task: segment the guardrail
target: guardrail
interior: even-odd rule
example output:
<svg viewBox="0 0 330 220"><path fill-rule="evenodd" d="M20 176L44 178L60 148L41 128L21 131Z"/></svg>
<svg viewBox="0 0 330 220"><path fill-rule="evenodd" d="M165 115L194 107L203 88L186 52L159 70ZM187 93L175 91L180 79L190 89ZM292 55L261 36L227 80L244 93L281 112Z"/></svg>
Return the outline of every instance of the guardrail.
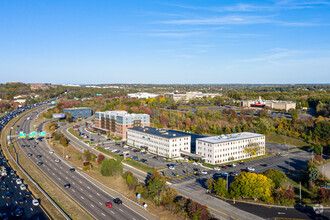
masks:
<svg viewBox="0 0 330 220"><path fill-rule="evenodd" d="M12 141L12 138L10 138L10 141L13 147L16 159L16 161L13 157L9 151L8 147L7 146L7 141L5 142L5 146L7 150L7 151L11 158L20 169L28 178L39 190L48 200L50 202L51 202L54 207L62 214L65 219L70 220L71 218L62 210L48 194L40 187L38 183L34 181L32 177L19 165L18 160L18 156L15 148ZM13 127L16 123L16 122L20 120L23 116L20 116L14 123L12 126ZM10 129L10 133L9 133L11 136L12 129Z"/></svg>

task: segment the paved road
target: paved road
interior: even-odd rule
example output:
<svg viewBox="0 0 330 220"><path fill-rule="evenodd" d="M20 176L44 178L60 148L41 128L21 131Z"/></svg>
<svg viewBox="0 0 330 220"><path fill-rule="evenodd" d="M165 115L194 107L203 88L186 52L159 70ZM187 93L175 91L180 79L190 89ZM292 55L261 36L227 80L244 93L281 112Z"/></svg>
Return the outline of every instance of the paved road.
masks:
<svg viewBox="0 0 330 220"><path fill-rule="evenodd" d="M71 166L63 161L56 163L54 160L60 158L55 154L50 154L49 150L50 150L49 146L46 140L37 141L39 144L35 144L36 140L24 139L19 140L20 144L30 145L31 146L22 148L26 154L30 153L34 154L30 158L35 164L39 161L43 162L43 166L38 166L42 172L52 179L61 190L75 201L95 219L131 219L135 220L142 219L147 219L129 207L126 200L122 198L123 202L123 206L117 206L115 203L113 208L105 207L105 202L112 201L115 197L101 189L82 175L81 176L80 171L72 172L70 170ZM27 133L30 131L31 125L31 120L23 120L19 126ZM63 186L68 183L72 186L68 189ZM42 154L41 158L36 157L37 154ZM36 147L32 147L34 144Z"/></svg>
<svg viewBox="0 0 330 220"><path fill-rule="evenodd" d="M10 170L12 170L10 166L1 159L0 166L4 166L8 172L8 175L4 177L0 177L1 181L0 180L0 185L4 184L7 188L4 190L0 190L0 214L6 213L9 217L9 219L15 219L17 218L10 213L14 214L15 210L19 208L23 210L24 212L22 219L51 219L47 215L42 209L41 206L33 206L32 201L35 197L31 194L31 195L27 197L24 192L30 192L27 190L20 190L20 185L16 184L16 180L13 180L13 175L9 174ZM6 198L6 192L13 192L13 197L9 199ZM18 202L20 197L24 200L22 204ZM0 157L3 157L2 152L0 152ZM15 173L14 175L19 178ZM30 186L26 185L28 189L28 187ZM23 182L24 185L24 179Z"/></svg>

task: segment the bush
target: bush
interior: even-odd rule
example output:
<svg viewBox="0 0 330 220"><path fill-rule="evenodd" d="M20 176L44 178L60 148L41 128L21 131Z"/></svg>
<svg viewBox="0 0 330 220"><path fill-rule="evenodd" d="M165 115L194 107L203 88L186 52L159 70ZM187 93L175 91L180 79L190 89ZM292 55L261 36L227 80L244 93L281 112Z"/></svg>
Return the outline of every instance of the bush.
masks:
<svg viewBox="0 0 330 220"><path fill-rule="evenodd" d="M312 167L308 169L308 177L309 181L315 182L318 178L319 178L320 174L319 170L316 168Z"/></svg>
<svg viewBox="0 0 330 220"><path fill-rule="evenodd" d="M281 187L277 189L275 193L276 194L275 198L277 203L279 204L286 205L291 205L295 203L295 194L293 188L291 187L283 188L285 187Z"/></svg>
<svg viewBox="0 0 330 220"><path fill-rule="evenodd" d="M60 138L64 135L57 133L56 134L54 138L56 142L57 141L61 139Z"/></svg>
<svg viewBox="0 0 330 220"><path fill-rule="evenodd" d="M330 189L322 188L319 190L318 201L321 203L325 203L330 202Z"/></svg>
<svg viewBox="0 0 330 220"><path fill-rule="evenodd" d="M67 147L68 145L68 139L66 137L62 136L61 136L59 140L61 145L64 145L62 146Z"/></svg>
<svg viewBox="0 0 330 220"><path fill-rule="evenodd" d="M275 188L279 188L280 187L282 182L286 179L286 174L285 176L284 172L278 170L272 169L268 169L267 171L263 172L263 176L264 175L273 181L275 185Z"/></svg>
<svg viewBox="0 0 330 220"><path fill-rule="evenodd" d="M102 154L99 154L97 158L98 165L99 164L101 164L105 158L106 157Z"/></svg>

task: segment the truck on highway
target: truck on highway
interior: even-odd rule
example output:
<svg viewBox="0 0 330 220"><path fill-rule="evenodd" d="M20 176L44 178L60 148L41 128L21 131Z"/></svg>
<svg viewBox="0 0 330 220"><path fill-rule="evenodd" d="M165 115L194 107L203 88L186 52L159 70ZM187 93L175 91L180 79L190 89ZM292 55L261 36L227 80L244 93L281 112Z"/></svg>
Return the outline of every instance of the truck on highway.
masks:
<svg viewBox="0 0 330 220"><path fill-rule="evenodd" d="M1 176L7 176L7 171L5 167L3 166L1 166L0 169Z"/></svg>

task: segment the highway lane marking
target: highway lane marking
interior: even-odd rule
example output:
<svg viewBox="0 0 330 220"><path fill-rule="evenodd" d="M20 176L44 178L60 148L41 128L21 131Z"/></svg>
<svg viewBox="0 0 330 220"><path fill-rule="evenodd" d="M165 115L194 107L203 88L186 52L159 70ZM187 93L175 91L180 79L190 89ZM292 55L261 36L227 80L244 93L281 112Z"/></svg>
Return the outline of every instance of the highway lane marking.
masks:
<svg viewBox="0 0 330 220"><path fill-rule="evenodd" d="M84 191L82 190L84 189L80 188L81 191Z"/></svg>
<svg viewBox="0 0 330 220"><path fill-rule="evenodd" d="M98 196L101 196L99 195L101 194L97 193Z"/></svg>
<svg viewBox="0 0 330 220"><path fill-rule="evenodd" d="M75 185L75 183L73 182L71 183Z"/></svg>
<svg viewBox="0 0 330 220"><path fill-rule="evenodd" d="M68 177L66 177L64 178L68 179Z"/></svg>
<svg viewBox="0 0 330 220"><path fill-rule="evenodd" d="M74 192L76 191L72 189L73 193Z"/></svg>
<svg viewBox="0 0 330 220"><path fill-rule="evenodd" d="M52 174L55 175L55 173Z"/></svg>
<svg viewBox="0 0 330 220"><path fill-rule="evenodd" d="M95 207L93 206L95 205L91 204L92 207Z"/></svg>
<svg viewBox="0 0 330 220"><path fill-rule="evenodd" d="M107 216L103 213L100 213L104 216Z"/></svg>
<svg viewBox="0 0 330 220"><path fill-rule="evenodd" d="M81 183L82 183L80 180L78 181Z"/></svg>
<svg viewBox="0 0 330 220"><path fill-rule="evenodd" d="M7 206L9 206L7 202L6 205Z"/></svg>
<svg viewBox="0 0 330 220"><path fill-rule="evenodd" d="M118 209L122 212L124 211L122 209Z"/></svg>
<svg viewBox="0 0 330 220"><path fill-rule="evenodd" d="M49 172L49 167L48 170Z"/></svg>
<svg viewBox="0 0 330 220"><path fill-rule="evenodd" d="M91 187L87 186L88 189L91 189L89 188Z"/></svg>
<svg viewBox="0 0 330 220"><path fill-rule="evenodd" d="M34 211L32 210L34 209L30 208L31 211Z"/></svg>
<svg viewBox="0 0 330 220"><path fill-rule="evenodd" d="M103 205L103 203L99 202L100 205Z"/></svg>
<svg viewBox="0 0 330 220"><path fill-rule="evenodd" d="M116 214L112 211L109 211L113 214Z"/></svg>
<svg viewBox="0 0 330 220"><path fill-rule="evenodd" d="M82 200L83 199L85 198L81 196Z"/></svg>
<svg viewBox="0 0 330 220"><path fill-rule="evenodd" d="M61 180L61 178L59 178L57 179Z"/></svg>
<svg viewBox="0 0 330 220"><path fill-rule="evenodd" d="M61 171L60 174L62 174Z"/></svg>
<svg viewBox="0 0 330 220"><path fill-rule="evenodd" d="M92 197L92 195L90 195L88 196Z"/></svg>

